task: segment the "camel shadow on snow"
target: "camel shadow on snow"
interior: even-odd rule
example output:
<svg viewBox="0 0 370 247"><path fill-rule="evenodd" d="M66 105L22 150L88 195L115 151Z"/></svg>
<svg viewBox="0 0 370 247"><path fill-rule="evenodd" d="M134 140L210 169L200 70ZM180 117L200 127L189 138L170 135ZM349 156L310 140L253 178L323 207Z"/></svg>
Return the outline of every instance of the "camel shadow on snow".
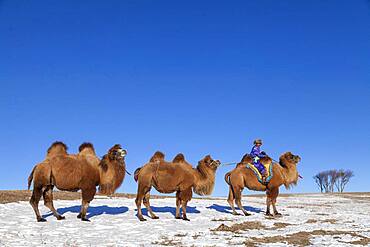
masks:
<svg viewBox="0 0 370 247"><path fill-rule="evenodd" d="M170 213L174 216L176 216L176 209L175 207L171 207L167 206L161 207L151 206L151 207L154 212L161 213ZM196 207L187 206L186 208L186 212L189 213L200 213L200 211L196 209ZM142 214L148 216L148 212L146 208L144 209L142 209ZM137 209L134 210L137 211ZM183 210L181 209L180 209L181 211Z"/></svg>
<svg viewBox="0 0 370 247"><path fill-rule="evenodd" d="M226 206L215 204L212 205L206 208L211 209L212 209L217 211L221 213L223 213L232 214L232 210L230 206ZM248 212L252 212L257 213L263 212L264 211L259 208L257 208L248 206L244 206L244 209L248 211Z"/></svg>
<svg viewBox="0 0 370 247"><path fill-rule="evenodd" d="M120 207L110 207L106 205L102 205L104 206L90 206L88 209L88 218L90 218L104 214L111 215L123 214L129 210L129 208L124 206ZM81 206L73 206L69 207L61 208L57 209L57 212L62 215L68 212L75 213L79 214L81 210ZM49 213L42 216L46 218L53 215L52 213Z"/></svg>

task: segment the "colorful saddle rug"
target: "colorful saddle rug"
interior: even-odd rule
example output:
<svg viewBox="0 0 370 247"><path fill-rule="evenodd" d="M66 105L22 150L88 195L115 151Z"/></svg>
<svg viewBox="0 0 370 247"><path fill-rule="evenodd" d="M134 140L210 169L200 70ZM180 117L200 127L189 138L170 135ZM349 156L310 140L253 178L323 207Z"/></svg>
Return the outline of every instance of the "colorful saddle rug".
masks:
<svg viewBox="0 0 370 247"><path fill-rule="evenodd" d="M259 171L254 165L250 163L246 164L246 167L252 170L256 176L258 180L261 184L265 184L269 183L269 182L273 176L273 162L272 162L268 164L264 164L265 168L267 172L267 174L266 178L265 183L263 182L261 173Z"/></svg>

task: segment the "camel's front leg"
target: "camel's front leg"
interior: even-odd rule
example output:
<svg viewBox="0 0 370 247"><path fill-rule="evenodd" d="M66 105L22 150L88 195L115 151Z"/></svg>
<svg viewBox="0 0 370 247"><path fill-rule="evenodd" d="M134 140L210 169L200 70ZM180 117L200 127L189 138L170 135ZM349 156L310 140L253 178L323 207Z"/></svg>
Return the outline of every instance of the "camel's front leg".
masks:
<svg viewBox="0 0 370 247"><path fill-rule="evenodd" d="M277 211L276 207L275 203L276 204L277 199L279 192L279 188L274 188L271 192L271 200L273 208L274 214L274 216L282 216L282 214Z"/></svg>
<svg viewBox="0 0 370 247"><path fill-rule="evenodd" d="M266 193L266 211L265 215L268 216L273 216L270 212L270 208L272 200L271 199L271 194L270 190L267 190Z"/></svg>
<svg viewBox="0 0 370 247"><path fill-rule="evenodd" d="M181 201L180 196L180 191L177 191L176 196L176 211L175 218L177 219L181 219L180 212Z"/></svg>
<svg viewBox="0 0 370 247"><path fill-rule="evenodd" d="M187 205L188 201L190 201L192 197L192 189L190 188L183 191L182 190L179 194L179 199L181 200L182 210L183 220L190 221L187 217L186 210Z"/></svg>

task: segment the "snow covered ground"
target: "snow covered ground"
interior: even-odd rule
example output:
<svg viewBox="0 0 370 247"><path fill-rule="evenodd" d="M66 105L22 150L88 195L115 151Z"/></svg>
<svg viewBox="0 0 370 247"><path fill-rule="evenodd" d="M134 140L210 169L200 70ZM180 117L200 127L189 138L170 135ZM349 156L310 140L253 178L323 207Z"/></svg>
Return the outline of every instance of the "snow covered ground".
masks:
<svg viewBox="0 0 370 247"><path fill-rule="evenodd" d="M244 197L243 202L253 216L233 216L225 199L194 199L189 203L188 216L192 221L175 220L174 216L175 208L175 198L151 199L152 208L161 219L153 220L147 217L147 222L139 222L136 216L134 199L98 197L93 201L89 210L89 215L91 222L82 222L76 218L78 212L80 208L80 201L73 201L63 200L55 201L55 206L67 219L58 222L40 202L40 209L48 221L37 223L32 208L27 202L0 204L0 246L165 246L224 246L228 245L243 246L284 246L288 245L305 246L309 245L324 246L343 246L347 245L370 246L370 195L358 196L318 195L296 195L278 198L278 208L284 216L280 218L268 219L264 217L265 203L265 197Z"/></svg>

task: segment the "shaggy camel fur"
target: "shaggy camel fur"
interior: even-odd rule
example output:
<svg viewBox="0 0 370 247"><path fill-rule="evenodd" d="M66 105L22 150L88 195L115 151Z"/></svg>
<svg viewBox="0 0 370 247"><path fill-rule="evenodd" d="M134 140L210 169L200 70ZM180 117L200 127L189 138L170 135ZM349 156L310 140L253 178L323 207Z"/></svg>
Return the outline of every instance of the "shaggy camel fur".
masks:
<svg viewBox="0 0 370 247"><path fill-rule="evenodd" d="M225 178L226 183L229 185L229 195L227 200L231 207L234 215L239 215L236 211L234 205L234 200L237 205L243 212L246 216L250 215L243 207L241 202L242 192L245 187L251 190L260 191L266 191L267 198L266 201L267 206L266 213L267 216L273 216L270 212L270 205L272 204L275 216L282 216L277 210L275 205L279 192L279 188L282 184L287 188L297 183L299 176L296 167L301 158L297 155L293 155L290 151L280 156L279 164L274 162L273 169L273 176L267 185L261 184L252 170L246 167L246 163L253 163L252 159L249 155L245 155L241 161L232 171L226 173ZM272 160L268 157L260 159L263 164L270 163Z"/></svg>
<svg viewBox="0 0 370 247"><path fill-rule="evenodd" d="M186 209L187 203L192 199L192 190L199 195L208 195L212 193L215 180L215 174L216 170L220 164L220 161L212 159L210 155L208 155L198 162L198 166L194 168L185 160L184 155L180 154L177 155L172 162L166 162L164 159L164 154L160 152L156 152L149 162L142 167L137 169L134 177L138 184L138 190L136 200L135 200L138 212L137 215L140 221L145 221L141 209L142 202L146 207L152 219L158 219L158 218L151 209L149 201L150 197L150 192L152 185L159 193L171 193L176 192L176 218L181 220L180 213L180 206L182 206L182 219L187 221Z"/></svg>
<svg viewBox="0 0 370 247"><path fill-rule="evenodd" d="M54 186L60 190L69 191L76 191L81 190L82 194L82 205L80 214L77 217L84 221L88 221L86 215L89 203L92 201L96 193L96 186L100 186L101 192L105 194L112 194L121 184L125 175L125 163L124 158L127 152L117 144L113 146L103 158L97 166L96 161L92 156L94 156L91 152L93 148L92 144L84 144L80 146L80 153L77 155L68 155L66 145L60 142L54 142L48 150L47 156L45 160L34 167L28 179L28 187L30 188L33 179L34 183L32 196L30 202L36 214L37 221L46 221L40 214L38 206L41 196L43 196L45 206L50 209L58 220L66 218L60 215L55 209L53 203L53 195L52 193Z"/></svg>

